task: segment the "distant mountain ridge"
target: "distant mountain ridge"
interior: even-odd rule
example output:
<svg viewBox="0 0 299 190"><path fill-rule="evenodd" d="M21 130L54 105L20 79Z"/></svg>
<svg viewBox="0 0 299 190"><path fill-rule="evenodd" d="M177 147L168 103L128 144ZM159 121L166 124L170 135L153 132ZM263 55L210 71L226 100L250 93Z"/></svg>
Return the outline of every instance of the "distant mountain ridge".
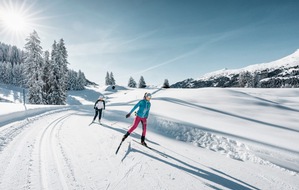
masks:
<svg viewBox="0 0 299 190"><path fill-rule="evenodd" d="M229 70L230 69L225 69L209 73L197 79L190 78L180 82L171 85L172 88L192 88L215 87L240 87L263 88L299 88L299 49L292 54L278 60L267 63L258 64L252 65L239 69Z"/></svg>

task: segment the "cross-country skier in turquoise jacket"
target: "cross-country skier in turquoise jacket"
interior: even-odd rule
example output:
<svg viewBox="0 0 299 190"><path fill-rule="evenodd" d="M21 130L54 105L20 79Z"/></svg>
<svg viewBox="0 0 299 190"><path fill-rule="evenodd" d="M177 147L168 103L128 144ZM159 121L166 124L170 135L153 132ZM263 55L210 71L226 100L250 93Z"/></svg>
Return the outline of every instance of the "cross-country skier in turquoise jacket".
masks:
<svg viewBox="0 0 299 190"><path fill-rule="evenodd" d="M137 112L137 114L134 120L134 122L132 126L123 137L122 141L124 141L137 127L140 122L142 123L143 130L141 138L141 144L145 146L147 146L147 144L145 142L146 130L147 122L147 118L148 118L151 105L150 100L152 96L150 93L145 93L143 100L140 100L132 109L126 116L126 118L130 117L130 116L134 111L135 109L139 108Z"/></svg>

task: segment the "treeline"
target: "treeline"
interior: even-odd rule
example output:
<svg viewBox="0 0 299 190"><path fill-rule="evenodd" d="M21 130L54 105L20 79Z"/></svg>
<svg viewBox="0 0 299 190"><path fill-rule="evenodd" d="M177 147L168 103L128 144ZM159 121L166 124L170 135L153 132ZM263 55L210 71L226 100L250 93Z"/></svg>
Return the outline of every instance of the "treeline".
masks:
<svg viewBox="0 0 299 190"><path fill-rule="evenodd" d="M141 76L139 80L138 87L139 88L143 88L147 87L145 80L143 76ZM135 80L134 81L133 77L130 77L128 83L128 87L135 88L137 88L137 84Z"/></svg>
<svg viewBox="0 0 299 190"><path fill-rule="evenodd" d="M145 80L143 76L141 76L137 85L136 81L132 78L134 77L130 77L128 82L127 86L131 88L146 88L147 86ZM111 71L110 73L107 71L105 79L105 85L116 85L116 82L114 78L114 75ZM163 84L162 88L170 88L169 82L168 79L165 79Z"/></svg>
<svg viewBox="0 0 299 190"><path fill-rule="evenodd" d="M126 86L133 88L143 88L147 87L145 80L143 76L141 76L138 83L138 87L136 81L132 78L134 77L130 77L128 83L128 85ZM170 87L168 79L165 79L163 84L162 87L163 88L170 88Z"/></svg>
<svg viewBox="0 0 299 190"><path fill-rule="evenodd" d="M273 70L269 70L267 69L262 71L256 72L250 72L246 71L239 74L239 87L260 88L298 88L299 86L299 66L294 66L296 67L284 68L280 68Z"/></svg>
<svg viewBox="0 0 299 190"><path fill-rule="evenodd" d="M21 50L15 46L8 45L0 42L0 62L8 62L14 65L17 64L23 63L24 59L24 54L25 54L23 50Z"/></svg>
<svg viewBox="0 0 299 190"><path fill-rule="evenodd" d="M230 87L253 88L299 88L299 66L292 66L290 67L282 67L274 69L267 69L251 72L245 71L238 73L227 75L223 75L202 79L197 80L191 79L187 79L183 81L174 84L170 86L173 88L193 88L216 87L226 87L224 88Z"/></svg>
<svg viewBox="0 0 299 190"><path fill-rule="evenodd" d="M9 84L29 89L28 90L27 96L29 103L36 104L42 104L61 105L66 104L67 90L82 90L87 83L84 73L79 70L79 72L68 69L68 63L67 59L68 55L63 38L58 42L54 41L51 51L43 51L39 37L36 31L33 31L26 40L25 49L24 51L20 50L14 46L6 45L2 43L0 45L0 74L1 72L0 83Z"/></svg>

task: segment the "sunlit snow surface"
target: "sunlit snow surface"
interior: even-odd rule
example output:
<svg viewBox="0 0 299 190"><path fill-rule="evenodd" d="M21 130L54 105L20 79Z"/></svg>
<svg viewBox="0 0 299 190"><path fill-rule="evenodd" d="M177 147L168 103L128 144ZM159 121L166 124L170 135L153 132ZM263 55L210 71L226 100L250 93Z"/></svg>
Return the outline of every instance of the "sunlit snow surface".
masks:
<svg viewBox="0 0 299 190"><path fill-rule="evenodd" d="M1 85L0 90L0 189L299 189L299 183L299 124L299 89L237 89L233 88L223 89L212 88L192 89L133 89L117 86L114 91L109 87L89 87L83 91L70 91L66 106L44 106L23 104L22 89ZM140 140L141 126L123 143L117 156L115 151L123 135L133 122L134 117L126 119L125 116L143 96L146 91L153 94L151 111L148 119L147 144L167 156L166 158L135 143L132 139ZM93 104L102 93L105 97L106 102L106 109L103 114L102 125L96 124L89 125L94 115Z"/></svg>

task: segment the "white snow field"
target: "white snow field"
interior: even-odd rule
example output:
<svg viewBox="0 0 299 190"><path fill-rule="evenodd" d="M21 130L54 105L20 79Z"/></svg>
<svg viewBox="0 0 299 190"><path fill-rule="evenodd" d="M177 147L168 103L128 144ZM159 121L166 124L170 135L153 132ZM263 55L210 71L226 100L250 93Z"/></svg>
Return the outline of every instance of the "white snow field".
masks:
<svg viewBox="0 0 299 190"><path fill-rule="evenodd" d="M0 85L0 190L38 189L56 190L69 189L88 189L92 190L121 189L155 190L164 189L172 190L229 189L299 189L299 89L243 89L229 88L225 89L215 88L189 89L129 89L118 86L113 90L108 87L95 88L89 86L85 91L69 92L68 105L64 106L44 106L22 105L22 90ZM152 105L148 123L146 140L149 146L159 151L160 154L138 144L134 140L140 141L141 127L139 126L123 143L116 156L115 152L123 136L133 122L134 115L126 120L125 116L142 97L145 92L150 92L154 95L151 101ZM89 125L94 115L93 104L101 94L105 96L106 102L106 109L103 114L102 125L96 123Z"/></svg>

